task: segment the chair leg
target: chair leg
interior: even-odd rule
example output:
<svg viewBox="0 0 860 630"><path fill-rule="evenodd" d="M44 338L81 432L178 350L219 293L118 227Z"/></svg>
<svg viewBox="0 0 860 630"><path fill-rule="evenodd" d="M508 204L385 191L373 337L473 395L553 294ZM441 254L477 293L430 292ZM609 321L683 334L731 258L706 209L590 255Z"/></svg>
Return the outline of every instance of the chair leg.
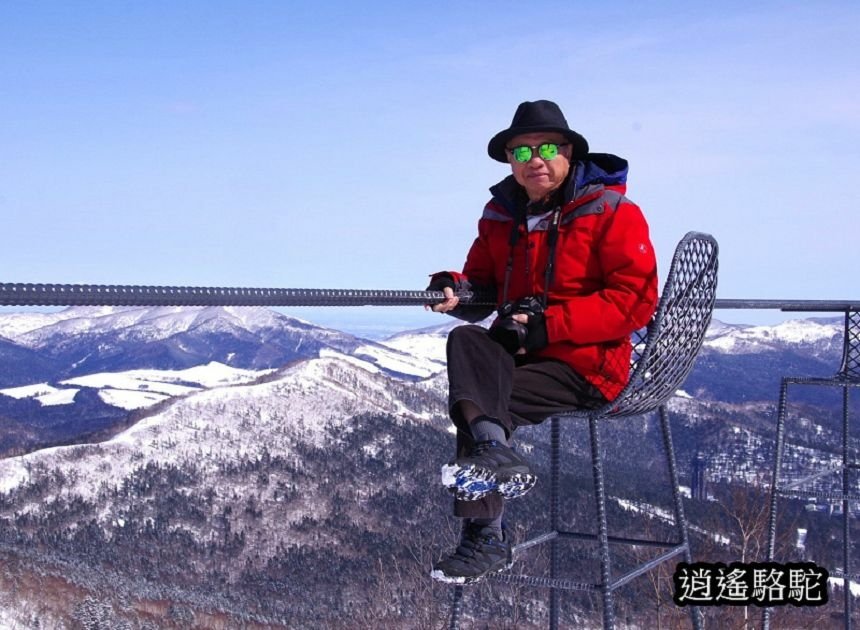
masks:
<svg viewBox="0 0 860 630"><path fill-rule="evenodd" d="M787 380L783 378L780 391L778 406L774 463L770 499L768 528L767 561L773 563L775 554L776 527L777 515L777 501L779 490L779 476L781 471L784 447L788 384ZM772 608L765 608L763 612L762 629L769 630Z"/></svg>
<svg viewBox="0 0 860 630"><path fill-rule="evenodd" d="M612 630L614 626L614 615L613 594L611 588L611 570L606 509L605 483L602 462L598 424L598 419L589 416L589 426L594 487L598 527L598 536L601 570L601 589L603 596L603 624L604 630Z"/></svg>
<svg viewBox="0 0 860 630"><path fill-rule="evenodd" d="M550 447L551 445L550 459L550 531L559 532L560 497L559 492L560 440L560 420L554 416L551 421ZM559 613L559 591L551 586L550 591L549 630L554 630L558 629ZM551 579L558 577L558 540L553 538L550 542L550 551L549 566Z"/></svg>
<svg viewBox="0 0 860 630"><path fill-rule="evenodd" d="M681 542L685 546L684 559L688 564L692 564L692 557L689 539L687 522L684 510L683 503L679 488L677 465L668 413L665 404L658 408L670 480L672 490L676 525ZM691 607L690 612L692 624L695 630L700 630L702 626L699 608Z"/></svg>

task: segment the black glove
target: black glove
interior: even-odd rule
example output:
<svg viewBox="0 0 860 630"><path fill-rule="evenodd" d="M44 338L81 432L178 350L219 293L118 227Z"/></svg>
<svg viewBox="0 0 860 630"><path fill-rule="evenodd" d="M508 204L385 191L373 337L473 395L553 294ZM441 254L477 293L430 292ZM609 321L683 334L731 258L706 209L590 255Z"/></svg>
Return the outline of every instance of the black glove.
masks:
<svg viewBox="0 0 860 630"><path fill-rule="evenodd" d="M546 346L548 342L543 306L535 297L527 297L514 302L507 302L499 307L497 321L489 330L490 337L500 344L509 353L514 355L522 348L529 352L540 349ZM514 314L525 314L529 317L526 325L513 319Z"/></svg>
<svg viewBox="0 0 860 630"><path fill-rule="evenodd" d="M455 289L456 287L454 280L451 275L444 272L435 274L431 279L430 283L426 289L428 291L441 291L445 288Z"/></svg>

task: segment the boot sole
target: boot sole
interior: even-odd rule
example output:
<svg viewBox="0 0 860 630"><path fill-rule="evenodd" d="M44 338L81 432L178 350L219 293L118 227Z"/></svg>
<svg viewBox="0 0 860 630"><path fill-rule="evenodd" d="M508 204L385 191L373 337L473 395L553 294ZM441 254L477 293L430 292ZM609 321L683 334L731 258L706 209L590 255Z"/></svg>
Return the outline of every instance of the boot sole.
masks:
<svg viewBox="0 0 860 630"><path fill-rule="evenodd" d="M531 473L521 473L513 475L506 480L498 483L497 489L500 494L507 499L513 499L521 497L530 491L535 485L537 480L537 476Z"/></svg>
<svg viewBox="0 0 860 630"><path fill-rule="evenodd" d="M446 574L442 571L437 569L433 569L430 574L431 578L440 582L451 584L464 585L474 584L481 581L491 575L508 570L513 566L513 561L508 561L501 566L490 570L478 576L451 576Z"/></svg>
<svg viewBox="0 0 860 630"><path fill-rule="evenodd" d="M522 496L534 487L538 477L532 473L516 473L500 481L495 474L485 469L473 465L461 466L454 464L448 464L443 466L441 471L442 485L459 500L468 501L480 500L493 492L498 492L507 499L514 499Z"/></svg>

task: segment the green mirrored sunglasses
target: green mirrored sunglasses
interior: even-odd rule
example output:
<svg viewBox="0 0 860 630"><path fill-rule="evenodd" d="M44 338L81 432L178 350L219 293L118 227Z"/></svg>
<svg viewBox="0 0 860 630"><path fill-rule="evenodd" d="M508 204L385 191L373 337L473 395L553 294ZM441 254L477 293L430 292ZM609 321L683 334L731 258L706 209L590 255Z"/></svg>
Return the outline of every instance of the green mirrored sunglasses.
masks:
<svg viewBox="0 0 860 630"><path fill-rule="evenodd" d="M536 146L521 145L512 147L506 149L517 163L525 163L531 160L536 151L538 156L544 160L552 160L558 156L560 147L568 146L569 143L543 143Z"/></svg>

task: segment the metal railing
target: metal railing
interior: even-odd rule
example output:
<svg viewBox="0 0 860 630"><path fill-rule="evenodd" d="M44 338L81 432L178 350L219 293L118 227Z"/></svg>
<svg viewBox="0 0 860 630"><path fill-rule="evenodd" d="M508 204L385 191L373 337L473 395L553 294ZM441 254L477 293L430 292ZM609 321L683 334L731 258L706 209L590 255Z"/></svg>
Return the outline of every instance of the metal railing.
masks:
<svg viewBox="0 0 860 630"><path fill-rule="evenodd" d="M714 309L751 309L760 310L775 309L790 312L839 312L860 311L860 300L792 300L770 299L724 299L716 298Z"/></svg>
<svg viewBox="0 0 860 630"><path fill-rule="evenodd" d="M441 291L402 290L220 287L121 285L41 283L0 283L0 306L267 306L274 307L297 306L374 306L435 304L445 299ZM860 300L733 299L717 298L714 309L782 310L788 312L839 312L860 311ZM461 302L476 305L492 305L496 303L495 296L467 291L458 293Z"/></svg>

